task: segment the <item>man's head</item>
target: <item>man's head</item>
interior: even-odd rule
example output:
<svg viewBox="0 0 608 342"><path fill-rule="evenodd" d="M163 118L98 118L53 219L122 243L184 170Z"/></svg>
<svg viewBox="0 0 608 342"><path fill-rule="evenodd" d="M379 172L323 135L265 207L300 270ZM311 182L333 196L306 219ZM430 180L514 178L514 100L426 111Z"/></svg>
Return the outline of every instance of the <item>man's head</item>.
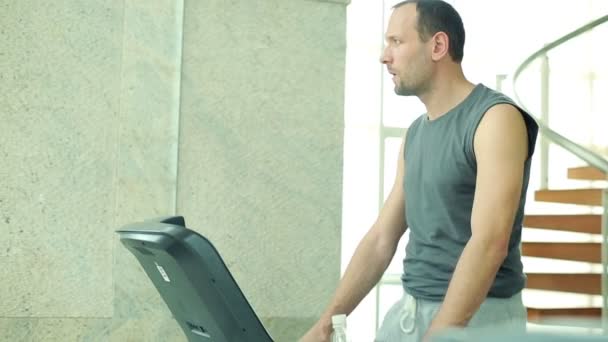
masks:
<svg viewBox="0 0 608 342"><path fill-rule="evenodd" d="M389 72L394 75L395 87L395 92L400 95L418 95L428 90L432 79L437 69L437 64L454 64L459 66L462 61L465 37L465 33L462 21L459 15L451 5L441 0L407 0L396 4L388 25L386 35L387 44L381 59L382 63L386 64Z"/></svg>

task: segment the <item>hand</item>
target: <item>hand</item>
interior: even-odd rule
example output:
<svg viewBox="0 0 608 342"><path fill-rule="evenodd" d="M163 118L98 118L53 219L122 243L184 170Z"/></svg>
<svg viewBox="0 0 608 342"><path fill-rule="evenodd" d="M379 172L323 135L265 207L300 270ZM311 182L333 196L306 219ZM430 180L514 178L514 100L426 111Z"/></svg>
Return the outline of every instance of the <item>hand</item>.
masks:
<svg viewBox="0 0 608 342"><path fill-rule="evenodd" d="M426 332L422 340L424 342L431 342L436 335L444 331L448 327L443 327L435 322L436 321L433 321Z"/></svg>
<svg viewBox="0 0 608 342"><path fill-rule="evenodd" d="M331 334L331 326L324 325L322 321L319 321L312 327L310 329L302 338L300 338L299 342L329 342Z"/></svg>
<svg viewBox="0 0 608 342"><path fill-rule="evenodd" d="M444 336L445 332L446 333L463 327L461 327L454 325L443 324L439 323L435 320L434 320L429 327L426 332L422 340L424 342L429 342L433 341L435 337L440 336Z"/></svg>
<svg viewBox="0 0 608 342"><path fill-rule="evenodd" d="M422 342L431 342L434 335L434 333L430 331L427 331L424 336L422 340Z"/></svg>

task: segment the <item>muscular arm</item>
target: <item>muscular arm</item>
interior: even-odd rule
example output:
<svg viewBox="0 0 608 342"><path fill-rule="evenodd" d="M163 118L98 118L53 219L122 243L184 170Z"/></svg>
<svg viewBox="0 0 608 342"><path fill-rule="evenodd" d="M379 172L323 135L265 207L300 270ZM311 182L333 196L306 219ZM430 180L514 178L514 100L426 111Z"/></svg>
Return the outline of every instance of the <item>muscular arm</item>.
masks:
<svg viewBox="0 0 608 342"><path fill-rule="evenodd" d="M433 321L427 335L454 326L465 326L485 299L498 271L508 252L508 245L516 212L518 208L521 193L524 171L524 164L528 154L527 131L521 113L511 105L501 104L493 107L485 114L475 134L474 147L477 163L477 177L471 221L472 236L466 245L456 267L442 306Z"/></svg>
<svg viewBox="0 0 608 342"><path fill-rule="evenodd" d="M403 183L405 168L403 158L403 144L400 153L396 178L391 192L383 206L376 221L360 242L339 284L333 299L317 323L300 341L328 341L331 330L331 316L337 314L350 314L361 301L378 282L392 259L399 241L406 229Z"/></svg>

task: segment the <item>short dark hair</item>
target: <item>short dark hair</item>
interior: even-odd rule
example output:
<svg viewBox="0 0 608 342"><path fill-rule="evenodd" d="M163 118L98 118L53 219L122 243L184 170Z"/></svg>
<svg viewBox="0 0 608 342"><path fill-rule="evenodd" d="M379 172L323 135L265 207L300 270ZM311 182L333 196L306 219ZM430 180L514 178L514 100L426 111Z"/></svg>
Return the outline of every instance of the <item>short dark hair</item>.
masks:
<svg viewBox="0 0 608 342"><path fill-rule="evenodd" d="M464 26L461 18L457 11L447 2L440 0L407 0L394 5L393 10L409 3L416 4L417 14L418 14L417 27L421 41L427 41L438 32L445 32L449 40L449 53L452 59L458 63L462 62L464 52L465 34Z"/></svg>

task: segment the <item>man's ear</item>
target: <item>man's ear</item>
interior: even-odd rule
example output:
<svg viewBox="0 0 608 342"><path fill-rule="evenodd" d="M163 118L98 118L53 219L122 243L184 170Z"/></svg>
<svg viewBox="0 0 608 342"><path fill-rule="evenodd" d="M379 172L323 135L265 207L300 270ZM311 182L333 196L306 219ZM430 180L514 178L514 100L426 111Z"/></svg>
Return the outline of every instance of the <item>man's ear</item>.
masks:
<svg viewBox="0 0 608 342"><path fill-rule="evenodd" d="M431 56L432 60L436 62L440 60L449 54L449 40L448 35L444 32L439 31L431 39L432 47Z"/></svg>

